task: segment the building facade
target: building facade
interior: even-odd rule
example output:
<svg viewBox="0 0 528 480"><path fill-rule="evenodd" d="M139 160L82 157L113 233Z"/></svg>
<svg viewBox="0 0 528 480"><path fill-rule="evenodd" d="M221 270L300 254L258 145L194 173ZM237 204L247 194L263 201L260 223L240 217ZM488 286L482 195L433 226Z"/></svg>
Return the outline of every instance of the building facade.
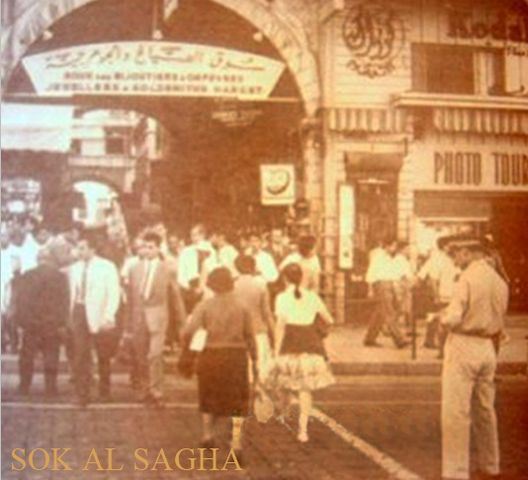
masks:
<svg viewBox="0 0 528 480"><path fill-rule="evenodd" d="M336 276L337 307L347 304L338 298L354 297L350 284L361 280L366 267L368 251L387 235L397 234L399 239L409 241L416 254L426 253L440 234L463 232L493 235L503 253L512 277L512 305L526 309L526 272L526 217L528 205L528 95L528 8L524 2L425 2L349 1L323 24L321 55L324 59L324 114L327 148L324 160L325 212L339 212L335 186L342 183L354 186L355 200L354 271ZM338 239L338 216L326 219L327 236ZM328 264L335 264L332 253L338 254L339 246L328 241Z"/></svg>
<svg viewBox="0 0 528 480"><path fill-rule="evenodd" d="M265 138L256 158L255 176L260 162L298 161L298 198L307 202L312 227L321 239L320 251L323 258L325 294L340 321L352 321L347 304L364 301L362 284L369 250L390 234L410 242L416 254L427 252L439 234L462 231L492 234L509 257L515 304L524 309L526 258L524 220L528 206L528 6L524 0L491 1L445 0L374 0L181 0L177 8L166 11L161 32L167 38L230 47L270 56L285 63L288 81L277 87L281 94L257 104L266 123L252 136L210 128L212 115L197 113L195 123L187 119L196 104L181 110L128 102L130 109L139 107L165 124L175 125L174 156L205 164L195 146L177 141L192 132L200 131L201 144L217 135L222 141L206 145L201 153L221 147L241 152L247 144L257 145L256 136ZM5 16L8 22L2 56L4 73L13 70L32 43L57 22L61 25L77 11L113 2L47 0L40 12ZM276 151L268 151L267 145L276 142L285 145ZM292 150L285 138L297 138L297 148ZM267 110L267 104L282 105L282 110ZM131 0L130 12L144 8ZM282 137L275 132L290 130L294 133ZM223 145L225 138L232 138L232 144ZM275 117L289 118L281 123Z"/></svg>

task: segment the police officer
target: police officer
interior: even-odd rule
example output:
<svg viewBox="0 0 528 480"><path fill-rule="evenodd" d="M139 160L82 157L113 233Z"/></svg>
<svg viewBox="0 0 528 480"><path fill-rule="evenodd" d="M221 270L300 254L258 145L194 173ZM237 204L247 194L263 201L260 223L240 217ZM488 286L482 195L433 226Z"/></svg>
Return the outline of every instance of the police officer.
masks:
<svg viewBox="0 0 528 480"><path fill-rule="evenodd" d="M486 259L486 253L482 242L475 238L459 237L453 239L450 244L457 265L463 270L455 286L452 298L442 317L442 324L448 330L442 376L442 475L444 479L469 479L470 427L474 429L478 468L484 476L491 478L499 475L499 450L496 415L494 406L495 392L494 378L496 369L499 338L503 330L508 301L508 286Z"/></svg>

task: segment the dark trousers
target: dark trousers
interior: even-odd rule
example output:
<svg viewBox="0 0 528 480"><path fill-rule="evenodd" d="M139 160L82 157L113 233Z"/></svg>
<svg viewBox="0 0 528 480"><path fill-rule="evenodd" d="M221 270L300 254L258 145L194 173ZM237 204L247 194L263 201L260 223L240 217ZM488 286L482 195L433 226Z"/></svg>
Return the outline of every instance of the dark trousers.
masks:
<svg viewBox="0 0 528 480"><path fill-rule="evenodd" d="M398 314L395 292L392 282L377 282L373 285L375 297L378 303L375 310L371 316L366 336L364 340L364 344L371 344L375 342L384 324L387 328L397 347L401 346L406 342L397 324Z"/></svg>
<svg viewBox="0 0 528 480"><path fill-rule="evenodd" d="M21 349L19 355L20 390L28 390L31 385L34 371L34 364L35 356L40 352L43 352L45 384L46 392L51 393L55 391L57 387L57 378L59 362L60 340L57 332L55 328L37 327L39 328L25 328L23 332Z"/></svg>
<svg viewBox="0 0 528 480"><path fill-rule="evenodd" d="M173 295L169 295L169 322L168 322L165 340L165 344L171 347L176 343L179 343L179 334L181 325L179 324L185 319L180 319L175 305L175 300Z"/></svg>
<svg viewBox="0 0 528 480"><path fill-rule="evenodd" d="M73 339L74 361L74 371L76 391L79 397L84 398L88 398L90 394L90 389L92 381L92 350L95 350L97 358L99 383L99 395L108 395L110 390L111 359L113 352L113 347L109 332L103 332L95 334L90 333L88 326L85 307L82 305L75 305L73 313Z"/></svg>
<svg viewBox="0 0 528 480"><path fill-rule="evenodd" d="M14 314L4 314L1 318L2 325L1 327L2 349L2 353L6 353L8 351L11 353L18 353L19 345L20 341L17 326L17 320Z"/></svg>

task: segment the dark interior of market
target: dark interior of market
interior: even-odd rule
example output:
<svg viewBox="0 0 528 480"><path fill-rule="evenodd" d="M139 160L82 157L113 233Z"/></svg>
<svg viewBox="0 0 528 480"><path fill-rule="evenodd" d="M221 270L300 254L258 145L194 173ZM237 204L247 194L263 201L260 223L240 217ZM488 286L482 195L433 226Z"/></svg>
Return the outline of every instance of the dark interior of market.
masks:
<svg viewBox="0 0 528 480"><path fill-rule="evenodd" d="M153 164L151 195L161 203L164 221L183 231L198 220L208 223L228 225L229 230L249 225L254 228L284 224L285 208L263 208L259 201L259 163L294 162L299 168L297 181L302 178L299 129L302 107L295 81L289 70L285 69L267 102L230 101L221 99L149 97L73 97L73 103L89 108L115 108L138 111L156 119L170 135L168 152L164 161ZM272 44L249 23L231 11L207 0L181 0L176 12L165 22L161 22L158 2L139 0L117 0L113 2L92 2L68 15L53 25L52 37L42 38L29 47L28 55L75 45L114 41L151 40L156 27L161 29L164 40L210 45L244 51L280 60L280 55ZM11 76L8 86L8 94L17 99L32 93L34 88L23 67L19 65ZM126 10L127 22L119 20Z"/></svg>

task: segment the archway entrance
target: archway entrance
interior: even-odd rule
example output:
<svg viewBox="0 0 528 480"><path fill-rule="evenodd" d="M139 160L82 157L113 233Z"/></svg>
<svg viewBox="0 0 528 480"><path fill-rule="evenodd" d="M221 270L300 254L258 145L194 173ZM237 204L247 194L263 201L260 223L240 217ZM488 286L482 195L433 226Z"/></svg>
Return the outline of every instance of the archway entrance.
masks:
<svg viewBox="0 0 528 480"><path fill-rule="evenodd" d="M296 172L298 197L303 197L303 156L300 127L303 116L314 112L318 97L318 85L314 62L306 47L303 34L296 25L288 25L256 2L197 0L182 0L165 24L160 22L159 13L160 2L139 0L100 0L89 2L56 2L80 7L61 17L36 41L26 50L25 57L80 45L119 42L152 41L153 31L165 41L230 49L267 58L284 64L285 68L268 97L256 100L225 98L219 93L216 97L148 95L74 94L65 99L55 95L46 101L65 102L92 107L117 108L135 110L157 119L169 134L165 140L163 158L152 166L152 195L162 203L165 217L168 222L188 227L190 223L200 220L210 223L232 223L234 227L261 222L271 227L284 221L287 208L261 207L259 195L259 169L262 164L292 164ZM42 101L35 94L35 83L22 64L18 63L7 84L7 97L27 101Z"/></svg>

